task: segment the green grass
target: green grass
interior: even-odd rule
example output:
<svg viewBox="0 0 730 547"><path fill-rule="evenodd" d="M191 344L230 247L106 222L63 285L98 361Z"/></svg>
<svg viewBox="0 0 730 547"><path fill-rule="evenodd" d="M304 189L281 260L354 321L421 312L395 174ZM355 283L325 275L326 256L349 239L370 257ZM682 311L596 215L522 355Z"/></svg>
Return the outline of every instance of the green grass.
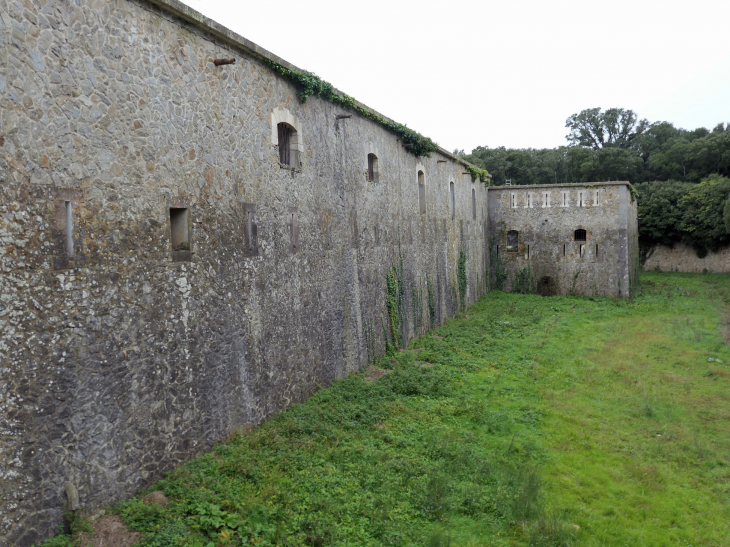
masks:
<svg viewBox="0 0 730 547"><path fill-rule="evenodd" d="M729 276L645 273L643 293L633 301L491 293L468 311L468 319L455 319L410 345L422 351L397 352L377 364L390 372L375 382L362 372L341 380L247 434L235 435L206 455L183 466L149 490L163 489L173 502L166 508L144 506L136 497L115 507L130 527L146 534L142 544L149 547L243 545L612 546L726 545L730 532L730 421L730 351L726 344L730 295Z"/></svg>

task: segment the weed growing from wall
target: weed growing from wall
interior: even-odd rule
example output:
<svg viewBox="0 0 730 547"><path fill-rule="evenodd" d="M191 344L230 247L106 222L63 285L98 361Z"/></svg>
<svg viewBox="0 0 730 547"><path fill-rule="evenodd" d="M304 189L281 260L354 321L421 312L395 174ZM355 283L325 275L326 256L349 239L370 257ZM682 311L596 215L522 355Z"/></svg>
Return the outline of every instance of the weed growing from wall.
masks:
<svg viewBox="0 0 730 547"><path fill-rule="evenodd" d="M533 292L533 274L530 267L528 266L517 273L513 282L511 293L529 294Z"/></svg>
<svg viewBox="0 0 730 547"><path fill-rule="evenodd" d="M491 289L502 291L504 290L505 283L507 276L504 266L500 257L497 252L496 246L490 241L489 245L490 253L489 252L490 259L491 281Z"/></svg>
<svg viewBox="0 0 730 547"><path fill-rule="evenodd" d="M364 324L364 333L366 345L368 362L372 362L376 360L378 356L376 352L376 338L374 330L371 322L365 317Z"/></svg>
<svg viewBox="0 0 730 547"><path fill-rule="evenodd" d="M467 256L462 247L459 252L457 275L461 309L462 311L466 309L466 302L467 280L466 266Z"/></svg>
<svg viewBox="0 0 730 547"><path fill-rule="evenodd" d="M402 320L404 317L405 291L403 275L403 257L399 254L397 259L390 269L386 277L386 308L388 319L388 327L394 348L397 349L405 344L405 334L402 327Z"/></svg>
<svg viewBox="0 0 730 547"><path fill-rule="evenodd" d="M423 325L423 288L414 285L412 292L412 305L413 319L414 335L418 336Z"/></svg>
<svg viewBox="0 0 730 547"><path fill-rule="evenodd" d="M579 268L578 270L573 273L571 284L570 293L569 291L570 296L576 296L576 287L578 278L580 275L582 270ZM620 293L620 285L619 286L619 295ZM620 284L620 280L619 279L619 284Z"/></svg>
<svg viewBox="0 0 730 547"><path fill-rule="evenodd" d="M427 288L428 308L430 324L430 328L433 328L436 324L436 299L435 288L429 277L427 277Z"/></svg>

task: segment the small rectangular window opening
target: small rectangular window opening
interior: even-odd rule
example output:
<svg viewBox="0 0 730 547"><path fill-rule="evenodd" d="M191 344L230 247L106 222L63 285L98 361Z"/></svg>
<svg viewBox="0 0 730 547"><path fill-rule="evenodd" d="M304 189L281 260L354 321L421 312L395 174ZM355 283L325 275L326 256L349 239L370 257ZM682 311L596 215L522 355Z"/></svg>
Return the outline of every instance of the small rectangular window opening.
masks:
<svg viewBox="0 0 730 547"><path fill-rule="evenodd" d="M378 182L378 160L375 154L370 153L368 156L368 180L371 182Z"/></svg>
<svg viewBox="0 0 730 547"><path fill-rule="evenodd" d="M529 243L526 247L526 258L529 259L530 257L530 247Z"/></svg>
<svg viewBox="0 0 730 547"><path fill-rule="evenodd" d="M73 222L73 210L71 201L65 201L66 232L66 250L67 256L71 257L74 256L74 246L73 233L74 229Z"/></svg>
<svg viewBox="0 0 730 547"><path fill-rule="evenodd" d="M278 135L279 159L281 164L287 165L291 166L291 135L292 131L290 126L284 123L280 123L277 125Z"/></svg>
<svg viewBox="0 0 730 547"><path fill-rule="evenodd" d="M597 258L599 254L598 248L598 244L596 244L595 247L595 257Z"/></svg>
<svg viewBox="0 0 730 547"><path fill-rule="evenodd" d="M543 195L543 207L550 207L550 201L549 192L545 192Z"/></svg>
<svg viewBox="0 0 730 547"><path fill-rule="evenodd" d="M583 207L583 192L579 192L579 207Z"/></svg>
<svg viewBox="0 0 730 547"><path fill-rule="evenodd" d="M418 171L418 179L419 201L419 211L422 215L426 213L426 202L425 183L425 179L423 171Z"/></svg>
<svg viewBox="0 0 730 547"><path fill-rule="evenodd" d="M566 255L566 246L564 243L563 248L563 257L567 256Z"/></svg>
<svg viewBox="0 0 730 547"><path fill-rule="evenodd" d="M188 208L176 208L170 207L170 214L171 240L172 251L183 251L190 250L190 246L188 226Z"/></svg>
<svg viewBox="0 0 730 547"><path fill-rule="evenodd" d="M599 190L595 190L594 193L594 206L599 206L600 204L599 194Z"/></svg>
<svg viewBox="0 0 730 547"><path fill-rule="evenodd" d="M581 245L583 244L579 245L579 255L581 258L584 257L584 249L585 245Z"/></svg>
<svg viewBox="0 0 730 547"><path fill-rule="evenodd" d="M562 205L563 207L567 207L568 205L568 194L567 192L563 192L562 195L563 201Z"/></svg>
<svg viewBox="0 0 730 547"><path fill-rule="evenodd" d="M499 250L500 246L498 245L496 245L496 256L499 256Z"/></svg>

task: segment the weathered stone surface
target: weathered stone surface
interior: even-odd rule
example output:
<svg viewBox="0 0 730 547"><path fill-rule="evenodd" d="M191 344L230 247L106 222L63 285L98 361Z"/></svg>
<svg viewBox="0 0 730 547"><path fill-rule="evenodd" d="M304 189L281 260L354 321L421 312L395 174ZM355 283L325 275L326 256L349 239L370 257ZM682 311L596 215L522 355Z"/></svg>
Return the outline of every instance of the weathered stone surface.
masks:
<svg viewBox="0 0 730 547"><path fill-rule="evenodd" d="M493 252L497 252L506 274L506 289L511 290L519 273L529 267L535 287L540 294L565 294L629 297L639 275L637 205L626 182L604 183L497 187L489 188L489 230ZM518 231L517 245L510 248L509 231ZM586 241L575 241L575 230L585 230Z"/></svg>
<svg viewBox="0 0 730 547"><path fill-rule="evenodd" d="M447 151L416 159L387 130L358 116L337 120L342 109L313 98L299 105L295 89L261 63L262 49L210 27L194 14L166 10L182 4L159 0L0 0L0 546L27 546L52 534L62 520L66 482L73 484L84 512L138 491L180 462L200 453L243 423L257 424L332 381L368 364L368 331L375 351L382 351L386 272L402 252L407 310L413 310L414 288L426 299L428 281L437 293L437 323L454 314L459 248L467 253L468 301L472 302L484 293L486 192ZM272 113L286 108L301 126L301 167L282 168L272 136ZM188 207L189 244L172 251L170 210ZM425 301L418 317L402 317L408 338L424 332L429 321ZM417 164L425 171L427 213L419 214ZM378 154L378 182L367 181L367 154ZM67 215L72 217L74 255L67 253ZM456 214L451 218L449 182L455 182ZM237 64L215 67L212 59L233 57Z"/></svg>
<svg viewBox="0 0 730 547"><path fill-rule="evenodd" d="M705 272L718 273L730 273L730 247L724 247L715 252L709 252L705 257L700 258L692 247L677 242L673 247L658 245L649 252L644 264L644 269L651 270L688 272L701 273Z"/></svg>

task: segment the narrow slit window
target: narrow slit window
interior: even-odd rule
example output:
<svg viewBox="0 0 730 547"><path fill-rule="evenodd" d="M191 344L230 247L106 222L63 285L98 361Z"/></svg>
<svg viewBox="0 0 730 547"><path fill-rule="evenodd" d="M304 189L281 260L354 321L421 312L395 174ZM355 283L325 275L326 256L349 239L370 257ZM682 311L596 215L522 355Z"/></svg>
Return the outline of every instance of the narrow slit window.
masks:
<svg viewBox="0 0 730 547"><path fill-rule="evenodd" d="M583 207L584 205L584 194L581 190L581 192L578 192L578 200L579 204L578 205L579 207Z"/></svg>
<svg viewBox="0 0 730 547"><path fill-rule="evenodd" d="M526 258L529 259L530 257L530 247L529 243L526 247Z"/></svg>
<svg viewBox="0 0 730 547"><path fill-rule="evenodd" d="M499 256L499 250L500 246L498 245L496 245L496 256Z"/></svg>
<svg viewBox="0 0 730 547"><path fill-rule="evenodd" d="M517 206L516 194L515 193L511 193L511 206L512 208L516 208Z"/></svg>
<svg viewBox="0 0 730 547"><path fill-rule="evenodd" d="M566 191L562 192L562 205L563 207L567 207L568 205L568 192L564 192Z"/></svg>
<svg viewBox="0 0 730 547"><path fill-rule="evenodd" d="M476 209L476 200L475 189L472 189L472 216L473 220L476 220L477 216Z"/></svg>
<svg viewBox="0 0 730 547"><path fill-rule="evenodd" d="M582 259L584 256L584 249L585 245L581 244L580 246L579 244L579 255Z"/></svg>
<svg viewBox="0 0 730 547"><path fill-rule="evenodd" d="M548 192L544 192L543 195L543 207L551 207L550 198L550 193Z"/></svg>
<svg viewBox="0 0 730 547"><path fill-rule="evenodd" d="M564 243L563 248L563 257L567 256L566 255L566 246Z"/></svg>
<svg viewBox="0 0 730 547"><path fill-rule="evenodd" d="M593 205L595 206L599 206L600 204L599 190L595 190L594 193L594 198Z"/></svg>
<svg viewBox="0 0 730 547"><path fill-rule="evenodd" d="M450 184L450 194L451 214L451 218L454 219L455 217L455 197L454 184L452 181Z"/></svg>
<svg viewBox="0 0 730 547"><path fill-rule="evenodd" d="M576 229L574 233L574 240L576 241L580 241L585 242L587 239L587 234L586 230L582 229Z"/></svg>
<svg viewBox="0 0 730 547"><path fill-rule="evenodd" d="M418 182L419 204L419 210L421 214L426 214L426 204L425 181L425 177L423 171L418 171Z"/></svg>
<svg viewBox="0 0 730 547"><path fill-rule="evenodd" d="M66 241L66 250L67 256L71 257L74 256L74 245L73 234L74 230L73 219L73 207L71 201L65 201L66 233L65 231Z"/></svg>
<svg viewBox="0 0 730 547"><path fill-rule="evenodd" d="M371 182L378 182L378 157L374 154L370 153L368 156L368 180Z"/></svg>
<svg viewBox="0 0 730 547"><path fill-rule="evenodd" d="M597 258L599 255L598 243L597 245L596 243L595 248L595 257Z"/></svg>
<svg viewBox="0 0 730 547"><path fill-rule="evenodd" d="M188 208L176 208L170 207L171 246L173 251L183 251L190 250L190 246L188 224Z"/></svg>

